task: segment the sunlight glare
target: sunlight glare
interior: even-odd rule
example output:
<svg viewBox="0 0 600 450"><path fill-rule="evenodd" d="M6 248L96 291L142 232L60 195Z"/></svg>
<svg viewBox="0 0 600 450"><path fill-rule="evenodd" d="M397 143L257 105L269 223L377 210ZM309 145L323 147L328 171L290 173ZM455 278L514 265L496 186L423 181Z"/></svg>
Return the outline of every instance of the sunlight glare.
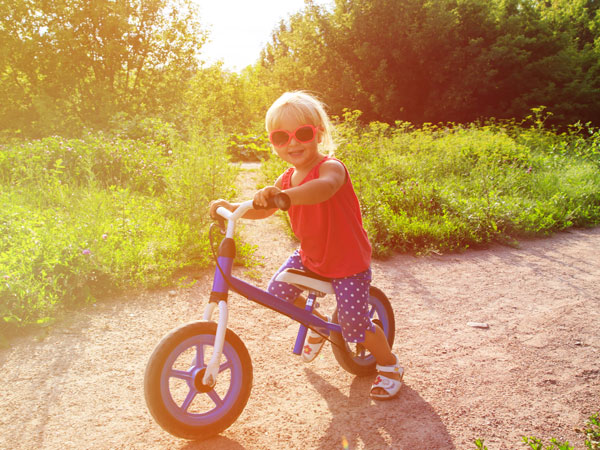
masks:
<svg viewBox="0 0 600 450"><path fill-rule="evenodd" d="M254 64L260 56L260 52L270 40L273 31L282 19L286 20L291 15L303 9L305 0L257 0L250 2L246 0L194 0L198 6L201 24L209 33L209 42L201 48L201 59L210 64L222 60L226 69L238 71L249 65ZM332 4L333 0L318 0L314 3L324 6Z"/></svg>

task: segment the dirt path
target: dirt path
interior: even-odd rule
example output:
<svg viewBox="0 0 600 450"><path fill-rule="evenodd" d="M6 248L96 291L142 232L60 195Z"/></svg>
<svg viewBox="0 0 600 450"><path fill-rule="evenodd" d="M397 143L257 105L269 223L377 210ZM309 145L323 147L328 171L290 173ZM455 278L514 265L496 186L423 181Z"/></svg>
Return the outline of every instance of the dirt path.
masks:
<svg viewBox="0 0 600 450"><path fill-rule="evenodd" d="M600 408L600 228L588 230L575 230L546 239L522 242L519 249L498 246L487 250L418 258L400 255L373 264L375 284L388 294L395 309L397 324L395 347L406 368L405 385L399 399L378 404L367 397L371 379L354 377L340 369L328 348L311 365L304 364L290 352L298 326L286 318L232 295L230 327L244 340L254 363L254 386L248 405L238 420L219 437L198 444L177 439L162 431L148 414L143 397L143 376L147 359L160 338L175 326L200 317L210 288L210 273L205 273L194 287L170 291L134 293L84 309L42 334L13 340L11 348L0 350L0 449L209 449L214 450L341 449L344 437L352 449L474 449L473 439L483 438L490 450L524 448L521 435L566 439L583 450L583 437L573 430ZM250 223L244 232L256 239L264 266L256 283L265 287L270 274L294 247L276 218ZM467 326L469 321L489 323L489 330ZM251 182L255 172L245 172L244 178Z"/></svg>

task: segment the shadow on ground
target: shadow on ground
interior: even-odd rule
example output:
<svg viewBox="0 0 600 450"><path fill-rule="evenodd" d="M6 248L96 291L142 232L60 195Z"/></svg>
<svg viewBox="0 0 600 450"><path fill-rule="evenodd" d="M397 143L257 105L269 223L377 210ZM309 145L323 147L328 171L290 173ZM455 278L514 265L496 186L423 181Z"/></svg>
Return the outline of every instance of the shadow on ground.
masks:
<svg viewBox="0 0 600 450"><path fill-rule="evenodd" d="M369 449L402 449L433 448L441 450L455 449L447 430L440 418L427 402L415 391L405 384L398 397L392 400L375 402L364 394L370 390L372 377L356 377L351 383L349 395L347 396L310 369L305 369L310 382L326 401L333 416L328 428L315 448L321 450L328 450L342 447L343 440L347 440L349 449L361 447Z"/></svg>

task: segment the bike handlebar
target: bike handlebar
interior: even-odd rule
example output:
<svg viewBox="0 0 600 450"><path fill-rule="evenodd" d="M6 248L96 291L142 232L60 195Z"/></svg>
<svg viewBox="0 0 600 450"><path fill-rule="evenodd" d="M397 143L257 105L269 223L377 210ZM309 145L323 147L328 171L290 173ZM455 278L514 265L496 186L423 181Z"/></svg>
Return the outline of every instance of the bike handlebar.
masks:
<svg viewBox="0 0 600 450"><path fill-rule="evenodd" d="M241 203L238 206L233 212L222 206L216 209L216 214L229 221L235 221L244 215L248 210L253 209L259 210L264 209L271 209L276 208L287 211L291 205L290 204L290 199L288 195L282 192L280 192L267 200L267 206L262 206L257 204L252 200L248 200Z"/></svg>
<svg viewBox="0 0 600 450"><path fill-rule="evenodd" d="M263 207L255 204L253 200L248 200L241 203L238 206L233 212L222 206L216 209L216 214L222 218L228 221L226 235L228 237L233 237L236 221L244 215L249 209L269 209L276 208L286 211L290 206L290 199L288 195L282 192L281 192L270 198L269 197L267 206Z"/></svg>
<svg viewBox="0 0 600 450"><path fill-rule="evenodd" d="M255 209L268 209L277 208L282 210L287 211L291 205L291 203L289 195L283 192L279 192L274 196L267 198L267 206L260 206L253 202L251 206Z"/></svg>

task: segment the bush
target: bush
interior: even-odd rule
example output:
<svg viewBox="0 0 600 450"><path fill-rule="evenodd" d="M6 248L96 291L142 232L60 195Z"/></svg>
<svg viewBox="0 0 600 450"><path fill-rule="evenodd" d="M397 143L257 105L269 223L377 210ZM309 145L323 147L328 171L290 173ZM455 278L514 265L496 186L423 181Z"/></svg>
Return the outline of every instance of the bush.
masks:
<svg viewBox="0 0 600 450"><path fill-rule="evenodd" d="M600 413L596 413L589 417L585 427L583 430L576 429L576 431L585 435L585 440L584 444L586 449L591 450L596 450L600 449ZM523 436L522 439L523 443L533 450L574 450L574 448L568 441L562 442L554 438L550 438L550 442L547 446L543 441L543 440L536 437ZM484 439L478 439L474 442L477 450L488 450L488 447L484 445Z"/></svg>
<svg viewBox="0 0 600 450"><path fill-rule="evenodd" d="M269 159L271 152L270 145L267 136L264 134L235 134L231 136L228 147L228 151L231 157L232 161L255 162L263 161Z"/></svg>
<svg viewBox="0 0 600 450"><path fill-rule="evenodd" d="M588 129L587 136L574 132L560 134L534 127L524 128L509 122L462 126L449 125L441 126L426 125L417 131L403 122L391 127L385 124L372 123L367 127L358 126L357 113L347 113L346 120L338 128L341 144L337 153L349 169L363 209L365 224L376 254L382 256L394 251L421 253L451 251L494 242L511 242L522 236L544 235L573 226L593 226L600 222L600 157L597 150L600 132Z"/></svg>
<svg viewBox="0 0 600 450"><path fill-rule="evenodd" d="M84 303L116 290L133 287L151 287L169 284L174 273L185 266L205 267L209 264L207 211L209 201L220 196L231 197L235 168L228 163L224 142L192 142L172 141L170 149L151 140L137 141L91 134L85 139L67 140L57 137L0 147L0 200L4 206L0 214L0 327L11 327L15 324L45 323L61 309Z"/></svg>
<svg viewBox="0 0 600 450"><path fill-rule="evenodd" d="M487 245L492 242L513 243L520 237L545 235L574 226L594 226L600 222L600 131L589 127L574 126L567 134L541 128L539 118L533 120L533 125L527 126L509 121L491 121L484 124L456 125L425 125L419 129L400 121L393 126L375 122L363 127L359 122L360 112L348 110L337 126L338 157L347 165L362 208L364 225L368 233L376 256L383 257L395 251L416 253L447 252ZM288 166L279 158L271 158L261 169L267 183L272 183Z"/></svg>

